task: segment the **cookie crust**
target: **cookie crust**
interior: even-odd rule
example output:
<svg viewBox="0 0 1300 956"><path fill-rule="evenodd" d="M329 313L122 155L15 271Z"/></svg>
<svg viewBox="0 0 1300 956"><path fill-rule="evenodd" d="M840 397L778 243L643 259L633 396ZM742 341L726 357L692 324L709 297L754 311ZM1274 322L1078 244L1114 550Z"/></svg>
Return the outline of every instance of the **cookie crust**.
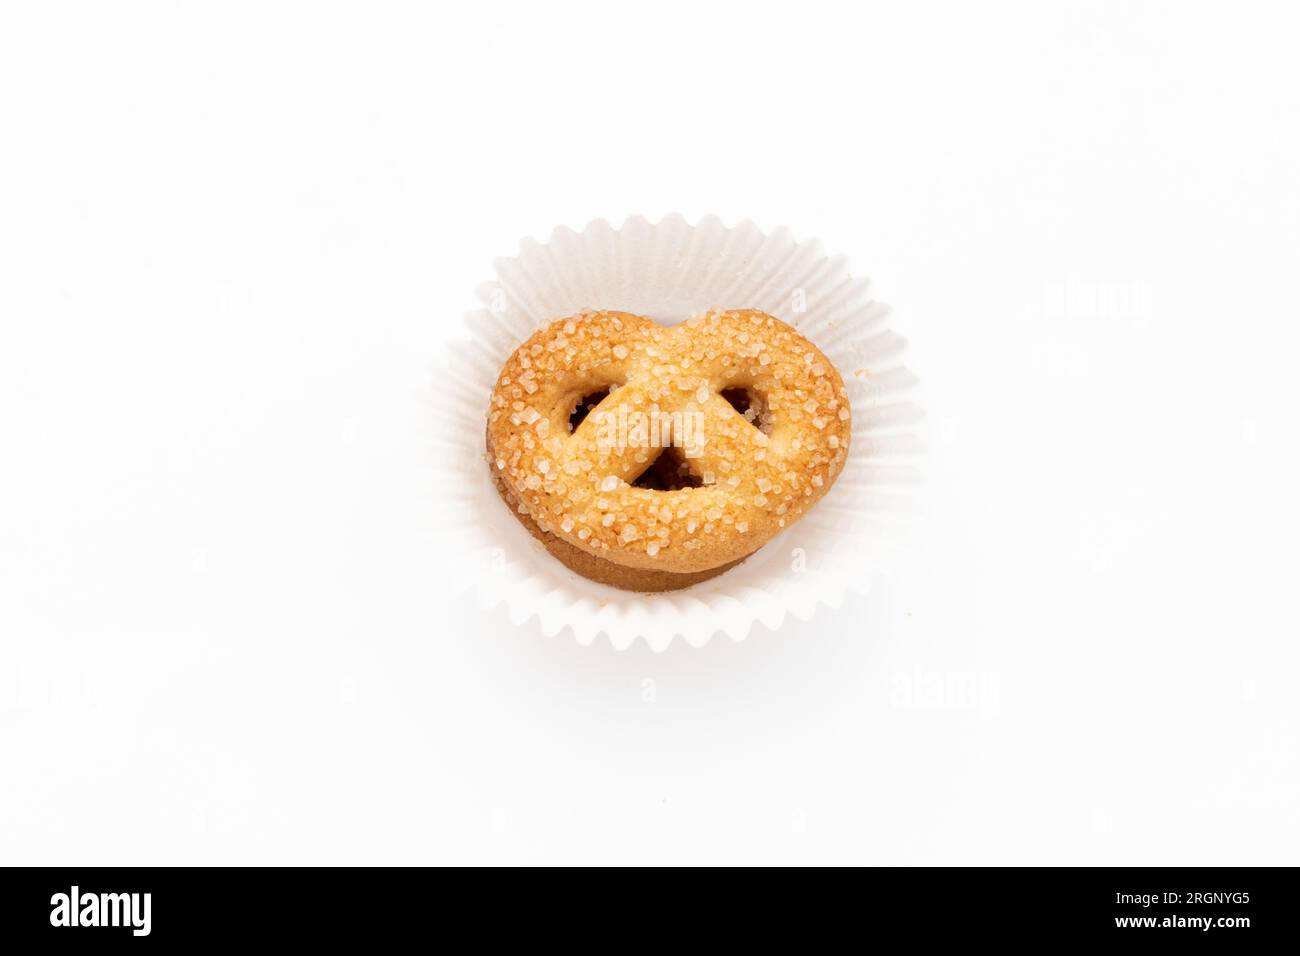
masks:
<svg viewBox="0 0 1300 956"><path fill-rule="evenodd" d="M487 450L493 477L521 520L527 517L559 560L633 582L644 572L680 575L722 572L795 522L828 491L846 461L851 433L851 407L839 372L819 349L786 323L756 310L714 311L669 328L624 312L589 312L558 320L538 330L509 357L493 390L488 411ZM636 485L666 449L670 439L694 485L660 490ZM649 444L622 434L612 441L610 423L637 417L668 423ZM570 431L572 413L585 397L608 390L589 414ZM740 392L754 403L744 414L727 396ZM695 448L684 442L691 421L698 423ZM636 572L630 575L606 570L606 563ZM568 549L602 562L593 565ZM546 535L567 546L552 548Z"/></svg>

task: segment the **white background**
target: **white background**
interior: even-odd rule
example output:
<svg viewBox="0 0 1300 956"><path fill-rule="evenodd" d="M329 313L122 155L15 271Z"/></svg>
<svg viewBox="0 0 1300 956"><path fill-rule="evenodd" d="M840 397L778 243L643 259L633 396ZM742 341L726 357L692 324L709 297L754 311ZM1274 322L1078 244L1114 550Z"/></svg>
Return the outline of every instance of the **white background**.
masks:
<svg viewBox="0 0 1300 956"><path fill-rule="evenodd" d="M0 33L0 863L460 862L1296 863L1300 843L1296 590L1300 80L1292 12L1253 4L531 5L6 5ZM675 211L815 235L871 276L925 383L931 447L924 517L900 574L870 597L745 640L655 654L546 638L439 586L426 409L439 356L496 257L558 225Z"/></svg>

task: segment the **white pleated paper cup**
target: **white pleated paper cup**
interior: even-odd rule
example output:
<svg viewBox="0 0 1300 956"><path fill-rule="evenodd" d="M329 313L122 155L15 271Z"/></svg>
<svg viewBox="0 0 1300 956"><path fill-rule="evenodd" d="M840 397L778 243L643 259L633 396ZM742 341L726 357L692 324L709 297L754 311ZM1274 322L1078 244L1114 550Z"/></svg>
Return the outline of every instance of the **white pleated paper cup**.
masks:
<svg viewBox="0 0 1300 956"><path fill-rule="evenodd" d="M693 225L677 214L655 223L633 216L618 229L599 219L579 233L559 227L545 243L524 239L517 257L497 260L494 277L477 290L483 307L465 317L469 337L450 346L436 404L438 526L443 570L454 587L474 592L485 610L504 603L512 622L524 626L534 618L547 636L568 630L583 645L605 634L616 649L626 649L640 637L658 652L678 638L699 647L718 634L742 641L757 621L775 630L789 614L806 621L823 605L837 609L848 592L865 590L872 572L891 569L905 540L920 471L922 412L914 400L915 376L900 363L906 341L889 328L889 309L871 299L867 280L851 274L844 257L826 255L816 240L797 240L786 227L765 234L749 221L729 228L714 216ZM619 590L575 575L535 540L501 500L491 480L484 444L489 396L502 367L512 351L539 326L587 310L622 310L672 324L711 309L760 309L794 326L835 362L850 392L853 430L848 461L831 490L803 518L728 572L681 591L645 594Z"/></svg>

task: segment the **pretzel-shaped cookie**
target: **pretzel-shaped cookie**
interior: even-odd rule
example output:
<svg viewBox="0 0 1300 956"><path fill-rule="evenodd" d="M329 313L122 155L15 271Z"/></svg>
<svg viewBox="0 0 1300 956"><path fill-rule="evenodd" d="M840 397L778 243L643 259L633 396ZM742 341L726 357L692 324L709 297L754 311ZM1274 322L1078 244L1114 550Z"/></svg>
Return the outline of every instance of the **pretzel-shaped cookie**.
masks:
<svg viewBox="0 0 1300 956"><path fill-rule="evenodd" d="M627 312L587 312L550 323L519 346L506 362L491 396L487 432L488 461L497 480L539 528L588 553L626 567L686 573L707 570L744 558L807 511L828 490L846 462L852 414L843 380L825 355L790 326L759 310L713 311L668 328Z"/></svg>

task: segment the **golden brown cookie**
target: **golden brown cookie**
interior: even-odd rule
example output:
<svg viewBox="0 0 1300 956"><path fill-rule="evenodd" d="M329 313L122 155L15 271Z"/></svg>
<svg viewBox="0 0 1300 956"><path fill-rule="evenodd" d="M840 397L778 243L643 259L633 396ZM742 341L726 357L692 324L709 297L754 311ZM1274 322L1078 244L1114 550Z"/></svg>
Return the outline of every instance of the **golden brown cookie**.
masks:
<svg viewBox="0 0 1300 956"><path fill-rule="evenodd" d="M711 577L740 561L801 516L830 488L847 458L852 416L843 380L825 355L790 326L758 310L712 312L669 328L624 312L591 312L556 321L531 335L507 360L491 396L487 430L488 462L503 499L550 551L577 573L632 590L662 590Z"/></svg>

